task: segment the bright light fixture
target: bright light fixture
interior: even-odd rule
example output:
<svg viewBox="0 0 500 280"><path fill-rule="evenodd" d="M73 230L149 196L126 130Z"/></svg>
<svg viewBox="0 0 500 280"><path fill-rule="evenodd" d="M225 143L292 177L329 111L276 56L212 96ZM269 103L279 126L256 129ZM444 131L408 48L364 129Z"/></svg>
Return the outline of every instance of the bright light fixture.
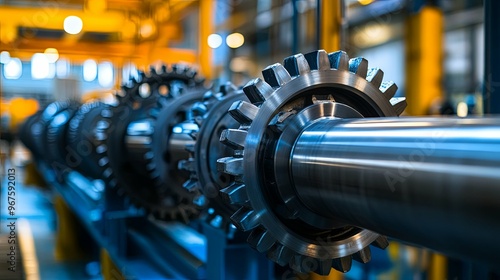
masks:
<svg viewBox="0 0 500 280"><path fill-rule="evenodd" d="M21 77L22 73L22 63L20 59L18 58L14 58L10 59L9 57L9 62L4 65L4 75L6 79L17 79Z"/></svg>
<svg viewBox="0 0 500 280"><path fill-rule="evenodd" d="M70 67L69 61L65 59L59 59L56 63L56 74L58 78L65 78L68 76Z"/></svg>
<svg viewBox="0 0 500 280"><path fill-rule="evenodd" d="M9 63L10 59L11 61L10 53L7 51L2 51L0 54L0 63L5 64Z"/></svg>
<svg viewBox="0 0 500 280"><path fill-rule="evenodd" d="M150 19L147 19L141 24L139 32L140 32L140 36L143 38L148 38L152 36L156 33L156 26L154 22Z"/></svg>
<svg viewBox="0 0 500 280"><path fill-rule="evenodd" d="M222 43L222 37L218 34L210 34L207 39L207 42L210 48L215 48L213 49L220 47Z"/></svg>
<svg viewBox="0 0 500 280"><path fill-rule="evenodd" d="M244 43L244 36L240 33L232 33L226 37L226 44L231 48L237 48L241 47Z"/></svg>
<svg viewBox="0 0 500 280"><path fill-rule="evenodd" d="M467 117L468 113L468 105L464 102L459 102L457 106L457 116L460 117Z"/></svg>
<svg viewBox="0 0 500 280"><path fill-rule="evenodd" d="M75 16L69 16L65 18L64 23L64 30L69 34L77 34L81 32L83 27L83 23L81 19L79 17Z"/></svg>
<svg viewBox="0 0 500 280"><path fill-rule="evenodd" d="M47 78L48 75L50 70L49 62L45 54L41 53L35 53L32 58L31 63L31 73L32 79L42 79Z"/></svg>
<svg viewBox="0 0 500 280"><path fill-rule="evenodd" d="M59 58L59 54L57 49L53 48L47 48L44 52L44 53L47 58L50 64L51 63L55 63Z"/></svg>
<svg viewBox="0 0 500 280"><path fill-rule="evenodd" d="M91 82L95 80L97 76L97 64L94 60L90 59L87 60L83 62L83 75L84 81Z"/></svg>
<svg viewBox="0 0 500 280"><path fill-rule="evenodd" d="M103 62L99 64L98 69L98 80L99 84L103 87L110 87L113 85L114 75L113 68L113 64L110 62Z"/></svg>

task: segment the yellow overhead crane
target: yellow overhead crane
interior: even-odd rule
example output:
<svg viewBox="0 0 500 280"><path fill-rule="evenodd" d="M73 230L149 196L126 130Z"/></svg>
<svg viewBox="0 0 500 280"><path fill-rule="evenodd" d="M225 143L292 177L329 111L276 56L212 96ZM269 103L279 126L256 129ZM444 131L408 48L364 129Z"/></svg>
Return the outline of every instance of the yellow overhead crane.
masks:
<svg viewBox="0 0 500 280"><path fill-rule="evenodd" d="M194 0L190 1L178 0L161 1L109 0L46 0L42 1L27 1L28 6L13 5L15 1L6 1L0 8L0 50L8 51L14 56L24 60L29 60L34 53L42 52L47 48L57 48L60 56L69 59L75 63L80 63L87 59L92 58L97 60L104 59L111 61L119 68L130 61L140 68L146 68L154 62L159 60L169 63L182 62L200 65L202 74L207 78L211 78L210 62L211 58L211 51L201 43L197 50L191 49L169 48L169 42L183 40L183 31L181 25L182 18L189 13L198 10L200 14L200 23L199 38L206 38L213 29L212 24L213 2L209 0ZM83 21L83 28L79 34L73 35L65 33L58 38L42 38L37 32L63 32L64 19L69 16L77 16ZM86 40L81 40L87 34L99 34L108 35L112 34L113 40L102 42L94 42Z"/></svg>

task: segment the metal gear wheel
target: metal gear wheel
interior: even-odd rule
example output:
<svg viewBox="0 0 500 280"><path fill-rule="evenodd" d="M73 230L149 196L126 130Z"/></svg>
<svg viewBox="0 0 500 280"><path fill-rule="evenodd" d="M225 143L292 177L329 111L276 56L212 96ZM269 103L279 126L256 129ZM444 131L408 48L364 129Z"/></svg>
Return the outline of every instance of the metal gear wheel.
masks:
<svg viewBox="0 0 500 280"><path fill-rule="evenodd" d="M192 145L186 148L190 151L190 158L180 162L179 168L190 172L189 180L184 183L184 187L190 191L200 190L202 195L195 198L202 203L208 201L207 214L204 219L213 226L231 231L234 228L229 218L237 209L236 207L224 202L218 193L221 189L226 188L234 178L231 175L218 171L216 162L218 158L231 155L233 150L219 141L221 132L229 128L238 128L239 124L229 115L228 110L233 102L240 100L247 100L242 91L230 83L221 86L218 92L212 91L206 93L202 101L196 103L192 106L193 118L192 122L196 127L197 133L192 134L195 141L194 148Z"/></svg>
<svg viewBox="0 0 500 280"><path fill-rule="evenodd" d="M47 152L45 158L50 164L55 165L56 162L63 166L67 166L72 165L68 156L68 144L66 140L66 136L69 122L77 111L80 104L76 102L68 102L66 107L61 107L62 110L57 113L48 124L46 129L45 146Z"/></svg>
<svg viewBox="0 0 500 280"><path fill-rule="evenodd" d="M185 119L176 119L168 116L174 111L174 117L182 117L184 108L189 107L185 103L193 103L201 98L202 94L207 90L203 85L203 80L195 78L197 73L186 67L173 66L170 72L165 66L160 74L152 68L149 75L141 74L141 81L132 81L132 86L125 86L123 90L124 94L119 97L119 105L108 112L103 110L101 125L96 131L101 142L100 147L105 147L98 162L101 167L103 178L112 188L116 188L120 195L127 195L131 202L138 206L143 207L157 218L162 219L175 219L179 218L187 222L191 218L197 215L198 209L192 202L194 196L182 188L182 182L178 188L177 182L170 177L172 173L167 164L158 164L169 161L165 158L169 145L161 141L169 137L171 121L181 122Z"/></svg>
<svg viewBox="0 0 500 280"><path fill-rule="evenodd" d="M50 123L57 114L71 107L75 107L76 101L65 100L67 101L56 101L50 104L42 110L29 117L24 123L21 129L20 137L22 142L31 150L35 157L42 158L47 154L46 144L47 130Z"/></svg>
<svg viewBox="0 0 500 280"><path fill-rule="evenodd" d="M278 63L267 67L262 73L265 81L256 79L248 83L243 89L250 102L238 101L231 106L229 112L240 124L239 129L227 129L222 134L220 139L234 149L234 156L218 159L218 169L235 177L232 184L221 191L221 195L232 204L241 206L231 217L234 224L243 231L252 231L248 239L249 244L260 252L266 252L269 259L281 265L289 264L292 269L304 273L312 271L326 276L332 267L343 272L350 270L352 259L364 262L370 261L370 244L383 248L388 244L385 237L373 232L344 224L340 221L327 219L304 208L293 190L285 154L292 149L295 138L305 126L324 116L341 118L399 116L406 106L405 98L393 98L398 88L393 82L383 82L383 72L376 68L368 70L368 63L363 57L350 59L345 52L340 51L328 54L323 49L303 55L298 54L285 59L283 65Z"/></svg>
<svg viewBox="0 0 500 280"><path fill-rule="evenodd" d="M96 101L94 102L84 104L80 107L71 120L67 132L67 141L70 155L73 159L72 168L84 175L93 178L100 178L102 169L99 165L100 154L104 153L107 148L101 145L100 140L101 135L97 135L95 130L103 126L107 125L102 119L102 112L105 110L110 110L110 105Z"/></svg>

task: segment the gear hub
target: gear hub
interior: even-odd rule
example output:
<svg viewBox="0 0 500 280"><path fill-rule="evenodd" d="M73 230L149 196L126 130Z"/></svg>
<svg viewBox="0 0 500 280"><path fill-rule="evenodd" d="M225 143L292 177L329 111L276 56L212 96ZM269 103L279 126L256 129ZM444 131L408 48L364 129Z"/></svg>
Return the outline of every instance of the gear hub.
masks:
<svg viewBox="0 0 500 280"><path fill-rule="evenodd" d="M289 264L292 269L304 273L312 271L326 276L332 267L343 272L350 270L352 259L367 263L370 259L370 243L383 248L388 244L386 238L374 232L344 224L341 220L329 219L316 214L304 207L293 190L288 160L295 140L306 126L322 118L360 118L398 116L406 106L405 98L394 98L397 88L393 82L383 82L383 72L378 68L368 69L368 62L363 58L350 59L345 52L340 51L328 54L323 49L303 55L299 54L286 58L283 64L273 64L262 71L264 80L256 79L248 83L243 89L250 102L240 101L233 103L229 112L240 125L239 129L228 129L221 133L221 141L234 149L234 155L217 160L219 170L234 176L234 181L226 188L221 191L221 195L232 204L241 206L230 218L240 230L252 231L247 241L258 251L267 253L269 258L280 265Z"/></svg>

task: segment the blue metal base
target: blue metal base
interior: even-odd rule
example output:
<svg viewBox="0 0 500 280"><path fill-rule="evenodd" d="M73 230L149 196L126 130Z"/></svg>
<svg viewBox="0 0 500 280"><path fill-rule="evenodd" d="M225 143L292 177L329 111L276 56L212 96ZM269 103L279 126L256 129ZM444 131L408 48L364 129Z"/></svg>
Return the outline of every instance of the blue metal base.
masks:
<svg viewBox="0 0 500 280"><path fill-rule="evenodd" d="M39 163L38 168L48 182L62 197L79 219L99 246L106 249L109 255L122 274L128 279L250 279L273 279L273 264L266 259L264 255L255 251L248 246L242 233L237 233L229 239L225 231L203 222L194 222L190 225L186 225L176 222L163 222L152 219L146 215L144 211L129 204L126 198L118 196L114 190L104 187L100 181L92 181L74 171L66 171L62 174L55 174L53 170L43 163Z"/></svg>

